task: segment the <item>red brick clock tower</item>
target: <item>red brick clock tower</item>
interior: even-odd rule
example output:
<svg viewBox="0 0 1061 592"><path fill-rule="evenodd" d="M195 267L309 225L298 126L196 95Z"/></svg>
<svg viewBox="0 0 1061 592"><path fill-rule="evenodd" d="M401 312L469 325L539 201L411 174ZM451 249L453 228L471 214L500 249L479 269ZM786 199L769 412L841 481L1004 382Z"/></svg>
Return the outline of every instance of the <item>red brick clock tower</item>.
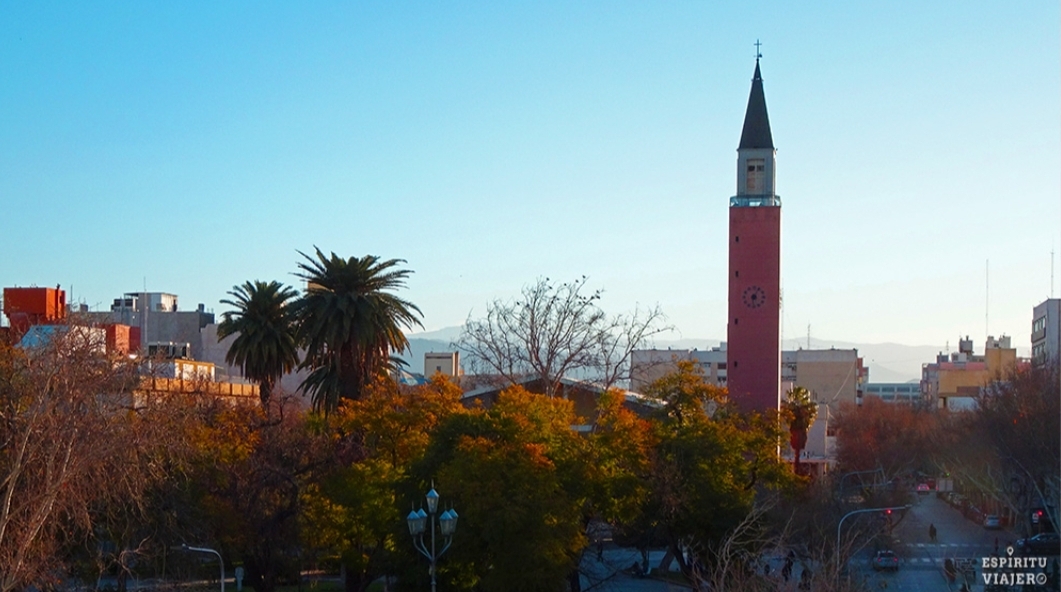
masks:
<svg viewBox="0 0 1061 592"><path fill-rule="evenodd" d="M775 150L771 134L758 57L738 151L737 176L737 195L730 199L729 236L729 265L727 383L731 399L744 411L765 412L778 409L780 393L780 269L781 201L775 190Z"/></svg>

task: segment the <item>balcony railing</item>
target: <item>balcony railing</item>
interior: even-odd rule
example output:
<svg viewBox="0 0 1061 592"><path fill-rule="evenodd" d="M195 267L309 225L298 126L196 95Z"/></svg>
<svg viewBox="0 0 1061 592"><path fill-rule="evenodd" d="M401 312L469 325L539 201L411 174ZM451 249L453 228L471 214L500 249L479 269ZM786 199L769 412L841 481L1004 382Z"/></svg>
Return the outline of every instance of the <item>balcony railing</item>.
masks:
<svg viewBox="0 0 1061 592"><path fill-rule="evenodd" d="M766 207L771 206L776 207L781 206L781 200L779 195L738 195L730 198L730 207Z"/></svg>

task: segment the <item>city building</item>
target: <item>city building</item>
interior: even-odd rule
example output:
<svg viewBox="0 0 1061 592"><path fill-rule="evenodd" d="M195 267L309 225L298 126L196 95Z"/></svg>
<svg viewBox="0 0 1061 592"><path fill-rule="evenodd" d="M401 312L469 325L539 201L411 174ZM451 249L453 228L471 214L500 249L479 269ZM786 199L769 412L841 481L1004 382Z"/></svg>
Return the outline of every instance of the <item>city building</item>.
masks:
<svg viewBox="0 0 1061 592"><path fill-rule="evenodd" d="M694 362L699 366L707 383L719 386L727 386L727 344L723 341L719 347L704 350L694 349L690 350L680 349L655 349L635 350L631 352L630 381L631 390L641 392L654 381L676 370L678 361L687 360Z"/></svg>
<svg viewBox="0 0 1061 592"><path fill-rule="evenodd" d="M3 312L13 330L20 334L25 332L30 326L50 324L62 321L66 317L67 309L65 291L58 286L54 288L24 287L12 287L3 289Z"/></svg>
<svg viewBox="0 0 1061 592"><path fill-rule="evenodd" d="M886 402L913 404L918 404L925 400L923 396L920 383L916 382L888 383L873 383L871 382L864 385L863 390L863 396L875 396Z"/></svg>
<svg viewBox="0 0 1061 592"><path fill-rule="evenodd" d="M868 379L868 370L856 349L801 349L782 352L782 373L783 393L795 386L803 387L809 391L813 400L829 406L831 413L836 416L843 402L857 404L862 394L862 387Z"/></svg>
<svg viewBox="0 0 1061 592"><path fill-rule="evenodd" d="M429 378L436 373L441 373L446 376L457 377L463 374L460 363L460 356L459 352L427 352L424 356L424 369L423 376Z"/></svg>
<svg viewBox="0 0 1061 592"><path fill-rule="evenodd" d="M1041 303L1033 308L1033 315L1031 341L1031 355L1033 363L1038 364L1050 363L1056 366L1061 365L1061 299L1051 298Z"/></svg>
<svg viewBox="0 0 1061 592"><path fill-rule="evenodd" d="M967 337L959 340L959 351L948 354L940 353L935 363L924 364L922 369L921 392L923 397L932 402L940 409L959 410L968 410L974 408L976 399L988 383L1001 377L1018 363L1016 349L1011 347L1011 339L1007 336L1001 336L997 339L988 335L983 355L974 354L972 340Z"/></svg>
<svg viewBox="0 0 1061 592"><path fill-rule="evenodd" d="M28 327L16 345L24 350L38 349L60 341L74 348L101 355L109 353L106 338L106 330L102 328L63 324L36 324Z"/></svg>
<svg viewBox="0 0 1061 592"><path fill-rule="evenodd" d="M833 415L837 413L842 402L857 403L862 391L862 386L868 378L868 370L856 349L800 349L781 352L781 363L780 390L785 393L796 385L808 389L814 401L829 406ZM703 350L687 350L659 349L633 350L631 357L630 388L636 392L641 392L654 381L675 370L677 361L688 360L697 364L703 372L705 382L718 386L729 387L731 371L727 366L728 344L724 341L719 347Z"/></svg>
<svg viewBox="0 0 1061 592"><path fill-rule="evenodd" d="M140 383L130 391L130 404L137 405L146 398L179 393L219 397L232 402L243 401L257 405L260 398L257 385L236 383L218 380L213 363L194 360L193 347L190 342L158 341L141 346L137 329L117 320L145 321L138 315L137 297L117 299L110 313L93 313L82 310L76 314L68 314L65 290L57 288L5 288L3 311L10 324L8 338L20 347L27 350L45 347L60 340L65 344L103 356L120 356L135 359L137 353L147 356L136 362ZM176 295L159 294L139 301L150 302L155 316L181 314L176 309ZM165 330L182 329L189 319L198 320L193 315L177 319L167 318L158 324L162 336ZM201 344L197 328L185 333ZM200 304L200 310L191 314L204 315Z"/></svg>
<svg viewBox="0 0 1061 592"><path fill-rule="evenodd" d="M83 312L78 316L90 323L127 325L131 327L131 349L135 351L146 350L151 346L165 346L169 344L189 344L189 358L201 360L205 354L203 329L214 322L214 314L205 310L203 303L194 310L183 311L178 309L178 295L159 292L133 292L114 299L109 311Z"/></svg>
<svg viewBox="0 0 1061 592"><path fill-rule="evenodd" d="M763 412L778 409L781 386L780 307L781 201L775 190L775 149L772 138L759 63L757 59L737 156L737 194L729 200L729 246L727 342L728 354L726 363L727 383L731 397L742 410Z"/></svg>

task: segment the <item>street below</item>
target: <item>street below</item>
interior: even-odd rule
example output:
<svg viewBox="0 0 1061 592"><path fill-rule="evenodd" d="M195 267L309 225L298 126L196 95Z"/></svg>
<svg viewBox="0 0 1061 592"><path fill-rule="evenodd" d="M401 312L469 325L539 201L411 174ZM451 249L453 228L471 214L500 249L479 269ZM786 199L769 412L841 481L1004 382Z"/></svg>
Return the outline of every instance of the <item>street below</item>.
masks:
<svg viewBox="0 0 1061 592"><path fill-rule="evenodd" d="M911 507L893 529L891 549L900 558L899 569L893 572L874 571L871 563L876 550L869 546L858 553L849 566L852 574L863 576L869 589L881 589L906 592L939 592L960 590L964 582L972 590L984 590L983 581L980 577L982 559L998 553L1005 556L1007 546L1012 545L1018 537L1008 530L989 530L962 515L960 511L932 494L917 496ZM957 571L953 583L949 580L943 568L948 557L957 565L972 565L972 571ZM930 526L934 526L936 533L935 542L930 537Z"/></svg>

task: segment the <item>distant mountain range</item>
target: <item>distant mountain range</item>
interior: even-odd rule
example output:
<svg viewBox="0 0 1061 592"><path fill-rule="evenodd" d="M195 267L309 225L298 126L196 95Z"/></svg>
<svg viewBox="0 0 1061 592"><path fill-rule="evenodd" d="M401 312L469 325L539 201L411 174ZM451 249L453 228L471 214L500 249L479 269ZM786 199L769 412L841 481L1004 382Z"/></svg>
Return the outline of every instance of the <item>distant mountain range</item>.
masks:
<svg viewBox="0 0 1061 592"><path fill-rule="evenodd" d="M945 347L931 345L913 346L891 343L870 344L813 339L809 341L810 349L857 349L864 362L870 369L869 378L870 382L904 382L921 380L921 364L934 362L937 354L944 351ZM411 351L400 356L407 362L409 371L423 373L424 353L453 351L451 344L459 335L462 327L456 326L433 331L408 335ZM703 339L682 339L678 340L657 340L650 345L659 349L708 349L719 346L721 340ZM807 339L785 339L783 345L785 350L808 349Z"/></svg>

